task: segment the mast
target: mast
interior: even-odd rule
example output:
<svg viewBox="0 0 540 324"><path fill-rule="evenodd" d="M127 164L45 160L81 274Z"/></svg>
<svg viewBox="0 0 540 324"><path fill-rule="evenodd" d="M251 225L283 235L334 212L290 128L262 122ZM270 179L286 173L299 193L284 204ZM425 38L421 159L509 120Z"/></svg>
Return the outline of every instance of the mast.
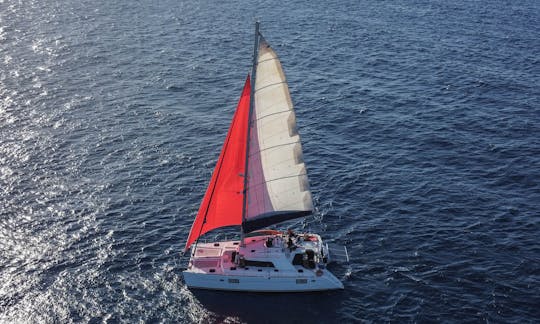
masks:
<svg viewBox="0 0 540 324"><path fill-rule="evenodd" d="M246 155L244 173L243 205L242 208L242 223L245 221L247 209L247 195L248 173L249 149L249 143L250 139L251 127L252 116L254 108L254 97L256 77L256 73L258 57L259 39L259 21L255 21L255 38L253 56L251 76L250 103L249 107L248 120L247 134L246 143ZM245 234L242 225L241 227L241 246L244 246L244 238Z"/></svg>

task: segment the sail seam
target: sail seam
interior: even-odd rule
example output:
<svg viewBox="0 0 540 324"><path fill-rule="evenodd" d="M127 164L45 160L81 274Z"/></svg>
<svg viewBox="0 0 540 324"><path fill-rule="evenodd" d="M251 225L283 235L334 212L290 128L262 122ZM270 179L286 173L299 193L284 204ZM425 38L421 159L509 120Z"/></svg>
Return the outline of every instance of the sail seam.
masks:
<svg viewBox="0 0 540 324"><path fill-rule="evenodd" d="M256 91L254 92L257 92L261 90L265 89L269 87L286 83L286 80L282 81L274 83L267 85L264 86L254 90Z"/></svg>
<svg viewBox="0 0 540 324"><path fill-rule="evenodd" d="M252 156L259 153L267 150L284 146L300 143L300 140L298 141L287 143L276 145L264 148L265 149L259 149L259 150L255 152L250 154L249 156Z"/></svg>

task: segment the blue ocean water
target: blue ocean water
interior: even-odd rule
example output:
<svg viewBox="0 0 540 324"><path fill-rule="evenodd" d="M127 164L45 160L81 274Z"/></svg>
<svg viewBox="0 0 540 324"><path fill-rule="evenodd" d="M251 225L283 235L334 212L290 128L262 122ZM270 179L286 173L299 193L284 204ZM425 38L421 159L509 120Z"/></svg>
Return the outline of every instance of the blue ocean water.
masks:
<svg viewBox="0 0 540 324"><path fill-rule="evenodd" d="M533 0L495 1L302 1L277 5L270 1L71 1L0 1L0 322L183 322L187 323L378 322L539 322L540 311L540 2ZM254 17L260 18L263 34L280 55L290 86L317 210L314 217L285 225L320 233L327 240L349 246L351 264L334 266L334 271L345 283L345 291L318 294L270 295L205 292L194 294L184 286L181 271L188 261L180 254L218 155L251 62Z"/></svg>

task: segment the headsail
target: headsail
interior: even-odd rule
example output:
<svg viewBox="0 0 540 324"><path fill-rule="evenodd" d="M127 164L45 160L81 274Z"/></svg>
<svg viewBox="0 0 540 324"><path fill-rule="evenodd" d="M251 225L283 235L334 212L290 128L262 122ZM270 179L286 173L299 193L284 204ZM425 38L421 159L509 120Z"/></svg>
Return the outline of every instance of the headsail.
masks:
<svg viewBox="0 0 540 324"><path fill-rule="evenodd" d="M242 210L245 167L248 119L250 98L250 78L248 75L238 105L211 179L208 187L190 232L186 245L185 250L189 249L190 245L205 233L213 229L226 226L239 225L242 223Z"/></svg>
<svg viewBox="0 0 540 324"><path fill-rule="evenodd" d="M302 156L302 148L296 126L296 119L287 83L279 60L276 54L264 39L260 36L254 88L254 97L250 123L251 127L249 143L247 194L247 209L242 226L245 233L267 226L287 220L308 215L312 212L312 200L306 171Z"/></svg>

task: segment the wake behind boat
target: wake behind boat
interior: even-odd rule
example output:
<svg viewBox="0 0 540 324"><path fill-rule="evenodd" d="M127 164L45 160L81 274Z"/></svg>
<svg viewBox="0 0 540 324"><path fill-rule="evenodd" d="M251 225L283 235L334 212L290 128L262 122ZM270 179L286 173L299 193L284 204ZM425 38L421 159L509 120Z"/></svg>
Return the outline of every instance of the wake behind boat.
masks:
<svg viewBox="0 0 540 324"><path fill-rule="evenodd" d="M187 269L183 273L186 285L191 288L263 292L292 292L343 289L343 284L325 266L330 260L329 250L319 235L310 233L296 235L291 231L262 230L266 227L289 220L310 215L313 209L312 200L292 103L284 73L277 55L259 32L259 23L256 23L254 52L251 76L247 77L242 94L216 166L186 243L185 252L191 248L190 260ZM200 237L211 230L232 225L241 225L240 240L205 243L197 243Z"/></svg>

